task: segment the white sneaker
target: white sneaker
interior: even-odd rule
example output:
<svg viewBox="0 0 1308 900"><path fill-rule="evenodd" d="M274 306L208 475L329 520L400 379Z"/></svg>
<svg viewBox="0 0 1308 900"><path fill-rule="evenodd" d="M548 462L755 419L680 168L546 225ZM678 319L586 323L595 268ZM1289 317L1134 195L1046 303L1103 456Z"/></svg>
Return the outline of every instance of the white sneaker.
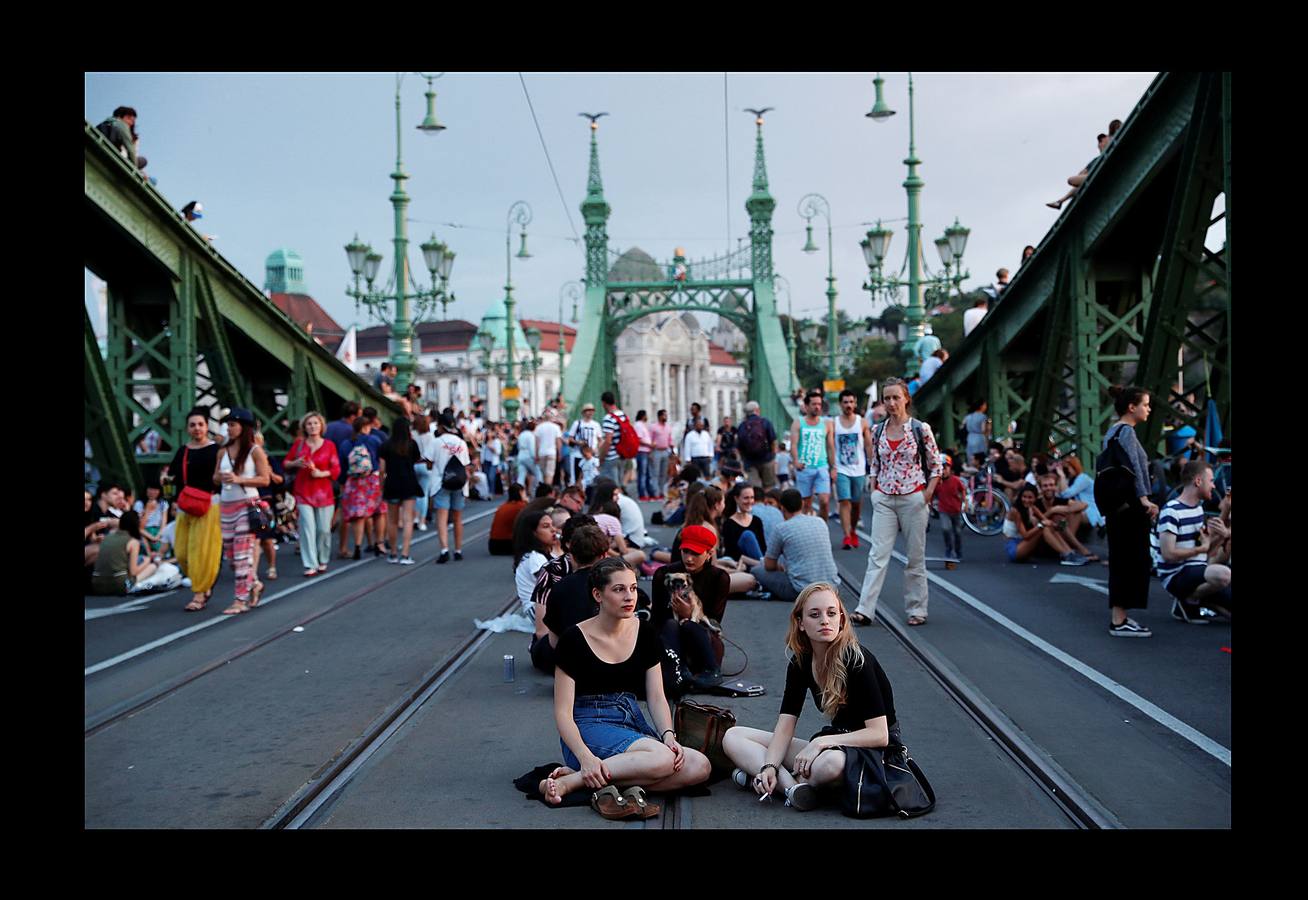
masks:
<svg viewBox="0 0 1308 900"><path fill-rule="evenodd" d="M418 531L424 532L428 530L428 528L425 522L419 522L416 527Z"/></svg>
<svg viewBox="0 0 1308 900"><path fill-rule="evenodd" d="M739 768L735 768L732 773L732 780L741 790L748 790L750 786L750 779L747 773Z"/></svg>

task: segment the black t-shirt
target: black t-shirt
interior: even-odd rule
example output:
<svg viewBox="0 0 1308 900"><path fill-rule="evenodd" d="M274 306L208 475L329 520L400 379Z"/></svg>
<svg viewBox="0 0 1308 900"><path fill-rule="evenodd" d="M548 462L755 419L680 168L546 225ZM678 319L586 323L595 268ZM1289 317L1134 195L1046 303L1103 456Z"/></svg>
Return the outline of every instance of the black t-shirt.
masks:
<svg viewBox="0 0 1308 900"><path fill-rule="evenodd" d="M589 587L590 568L568 574L550 589L547 596L544 623L555 635L561 636L573 626L597 614L599 605L595 603Z"/></svg>
<svg viewBox="0 0 1308 900"><path fill-rule="evenodd" d="M876 658L867 648L863 648L864 663L860 666L850 667L847 676L846 701L837 711L831 724L838 729L852 731L864 728L867 720L886 715L888 728L896 723L892 690L888 679ZM811 657L801 656L791 659L787 670L785 688L780 713L799 717L802 711L805 693L809 692L820 709L820 688L812 677Z"/></svg>
<svg viewBox="0 0 1308 900"><path fill-rule="evenodd" d="M735 447L736 438L737 436L735 427L723 426L718 429L718 434L721 438L721 445L720 452L724 455Z"/></svg>
<svg viewBox="0 0 1308 900"><path fill-rule="evenodd" d="M178 449L169 467L169 473L175 480L178 495L185 486L195 487L208 493L214 493L219 489L214 486L213 477L218 460L219 444L213 443L199 450L189 449L185 446ZM183 467L183 454L187 457ZM182 480L185 468L185 481Z"/></svg>
<svg viewBox="0 0 1308 900"><path fill-rule="evenodd" d="M699 572L691 576L692 585L703 606L707 616L721 622L727 603L727 598L730 591L730 576L726 571L708 562ZM658 569L653 576L653 586L651 619L654 625L661 625L672 617L670 598L665 577L668 573L687 572L684 562L680 561Z"/></svg>
<svg viewBox="0 0 1308 900"><path fill-rule="evenodd" d="M767 547L765 533L762 521L758 516L752 516L752 521L748 527L743 527L730 516L723 521L721 543L724 556L736 559L740 557L739 539L745 531L753 532L757 538L760 549L765 552Z"/></svg>
<svg viewBox="0 0 1308 900"><path fill-rule="evenodd" d="M418 497L421 493L414 467L421 459L416 442L410 440L408 447L409 453L403 453L392 443L388 441L378 450L379 459L386 461L386 475L383 493L383 499L406 499Z"/></svg>
<svg viewBox="0 0 1308 900"><path fill-rule="evenodd" d="M639 628L634 650L626 660L616 664L607 663L596 657L580 628L574 625L561 636L556 649L556 666L574 679L576 696L626 692L640 695L644 693L646 674L650 668L659 665L663 654L661 642L652 623L638 620Z"/></svg>

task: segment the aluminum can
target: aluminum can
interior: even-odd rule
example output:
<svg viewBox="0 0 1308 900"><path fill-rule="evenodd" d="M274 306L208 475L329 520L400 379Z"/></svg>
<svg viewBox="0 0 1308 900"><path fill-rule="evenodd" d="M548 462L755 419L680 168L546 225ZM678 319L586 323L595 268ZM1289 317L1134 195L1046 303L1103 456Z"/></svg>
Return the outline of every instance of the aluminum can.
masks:
<svg viewBox="0 0 1308 900"><path fill-rule="evenodd" d="M515 681L515 659L513 655L506 654L503 658L504 674L503 679L505 683L510 683Z"/></svg>

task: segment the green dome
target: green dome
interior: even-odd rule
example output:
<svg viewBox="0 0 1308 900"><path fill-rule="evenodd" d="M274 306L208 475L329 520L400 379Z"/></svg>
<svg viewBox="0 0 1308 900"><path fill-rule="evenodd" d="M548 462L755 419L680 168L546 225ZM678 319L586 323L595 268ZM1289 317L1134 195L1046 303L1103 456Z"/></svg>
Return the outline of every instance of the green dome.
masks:
<svg viewBox="0 0 1308 900"><path fill-rule="evenodd" d="M632 248L621 255L609 271L607 276L609 283L665 281L669 275L649 254L638 248Z"/></svg>
<svg viewBox="0 0 1308 900"><path fill-rule="evenodd" d="M266 279L264 288L272 293L307 294L304 279L304 265L301 256L295 251L288 248L279 248L271 253L266 259Z"/></svg>
<svg viewBox="0 0 1308 900"><path fill-rule="evenodd" d="M483 317L477 331L486 330L495 336L494 350L503 351L507 350L506 335L506 305L502 297L492 303ZM515 360L521 360L524 354L530 356L530 350L519 319L515 322L514 345ZM474 333L469 349L474 353L480 353L481 344Z"/></svg>

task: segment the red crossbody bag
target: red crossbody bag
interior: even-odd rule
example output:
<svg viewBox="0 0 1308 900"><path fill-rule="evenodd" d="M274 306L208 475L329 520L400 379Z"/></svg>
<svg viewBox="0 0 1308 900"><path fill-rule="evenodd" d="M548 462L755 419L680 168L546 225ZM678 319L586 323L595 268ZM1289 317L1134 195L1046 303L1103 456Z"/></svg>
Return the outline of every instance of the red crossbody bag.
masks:
<svg viewBox="0 0 1308 900"><path fill-rule="evenodd" d="M212 501L212 494L201 489L186 485L187 460L189 453L189 448L185 448L183 456L183 478L184 486L177 500L178 507L187 514L196 517L202 517L206 515Z"/></svg>

